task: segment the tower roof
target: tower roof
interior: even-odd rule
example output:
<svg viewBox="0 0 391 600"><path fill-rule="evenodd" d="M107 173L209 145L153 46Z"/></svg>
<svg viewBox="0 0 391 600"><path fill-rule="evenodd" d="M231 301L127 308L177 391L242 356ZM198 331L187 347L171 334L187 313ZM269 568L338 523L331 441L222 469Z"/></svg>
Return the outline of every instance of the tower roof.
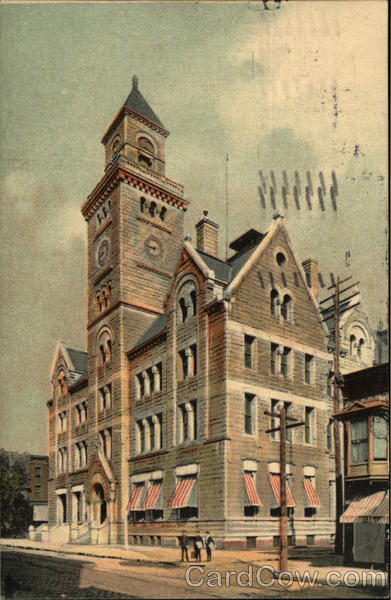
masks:
<svg viewBox="0 0 391 600"><path fill-rule="evenodd" d="M136 75L132 79L132 88L130 93L125 102L107 129L102 138L102 143L105 143L110 133L125 113L131 114L137 119L142 121L150 127L166 137L170 134L169 133L159 119L147 102L141 93L138 88L138 79Z"/></svg>
<svg viewBox="0 0 391 600"><path fill-rule="evenodd" d="M126 107L134 111L139 115L145 117L150 121L164 128L164 126L160 120L151 108L141 93L138 88L138 78L135 74L132 79L132 88L130 93L124 105Z"/></svg>

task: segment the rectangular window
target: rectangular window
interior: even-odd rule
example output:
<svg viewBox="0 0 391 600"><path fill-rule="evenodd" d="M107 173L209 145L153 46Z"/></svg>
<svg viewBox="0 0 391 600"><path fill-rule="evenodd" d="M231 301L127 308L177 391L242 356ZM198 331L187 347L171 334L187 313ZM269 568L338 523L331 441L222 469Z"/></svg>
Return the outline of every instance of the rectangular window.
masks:
<svg viewBox="0 0 391 600"><path fill-rule="evenodd" d="M162 377L162 364L161 362L156 365L158 371L159 377L159 390L157 391L161 391L163 386L162 387L163 382Z"/></svg>
<svg viewBox="0 0 391 600"><path fill-rule="evenodd" d="M333 379L331 375L329 373L327 376L327 394L330 399L333 395Z"/></svg>
<svg viewBox="0 0 391 600"><path fill-rule="evenodd" d="M286 347L284 347L283 352L281 356L281 374L286 378L290 376L290 367L291 353L291 349Z"/></svg>
<svg viewBox="0 0 391 600"><path fill-rule="evenodd" d="M140 398L144 397L145 394L144 389L144 379L142 373L138 373L136 377L137 377L138 386L139 390L138 397Z"/></svg>
<svg viewBox="0 0 391 600"><path fill-rule="evenodd" d="M182 380L187 378L188 376L188 358L185 350L183 350L179 352L179 356L181 365L181 378Z"/></svg>
<svg viewBox="0 0 391 600"><path fill-rule="evenodd" d="M145 452L145 430L141 420L140 422L139 420L138 424L140 435L140 451L141 453Z"/></svg>
<svg viewBox="0 0 391 600"><path fill-rule="evenodd" d="M37 478L41 478L41 467L35 467L35 477Z"/></svg>
<svg viewBox="0 0 391 600"><path fill-rule="evenodd" d="M284 406L286 413L286 417L291 417L292 413L293 407L291 402L284 402ZM287 426L286 431L286 438L287 442L292 442L293 440L293 428L288 428ZM286 424L287 425L292 424L292 422L288 420L287 419Z"/></svg>
<svg viewBox="0 0 391 600"><path fill-rule="evenodd" d="M163 448L163 428L162 413L161 413L157 415L157 416L159 424L159 429L160 437L158 446L159 448Z"/></svg>
<svg viewBox="0 0 391 600"><path fill-rule="evenodd" d="M374 415L373 418L373 458L376 460L387 460L387 434L388 430L387 425L387 421L381 416Z"/></svg>
<svg viewBox="0 0 391 600"><path fill-rule="evenodd" d="M351 421L350 426L350 460L351 464L360 464L368 461L368 422L367 417L362 417Z"/></svg>
<svg viewBox="0 0 391 600"><path fill-rule="evenodd" d="M313 368L313 356L308 354L305 354L305 383L310 384L314 383L313 382L313 372L312 374Z"/></svg>
<svg viewBox="0 0 391 600"><path fill-rule="evenodd" d="M272 398L271 403L271 411L274 415L275 414L279 412L278 409L279 401ZM273 429L279 427L279 423L280 419L276 417L271 416L270 419L270 428ZM275 431L271 433L271 436L273 440L278 440L279 438L279 432Z"/></svg>
<svg viewBox="0 0 391 600"><path fill-rule="evenodd" d="M194 344L190 346L190 351L191 369L189 369L189 376L196 376L197 374L197 348L196 344Z"/></svg>
<svg viewBox="0 0 391 600"><path fill-rule="evenodd" d="M178 413L179 421L178 425L179 443L193 440L197 438L197 405L196 401L191 401L178 406Z"/></svg>
<svg viewBox="0 0 391 600"><path fill-rule="evenodd" d="M310 407L305 407L305 443L308 444L313 444L314 440L314 408Z"/></svg>
<svg viewBox="0 0 391 600"><path fill-rule="evenodd" d="M41 490L42 490L41 486L35 486L34 493L35 493L35 497L39 498L40 496L41 498Z"/></svg>
<svg viewBox="0 0 391 600"><path fill-rule="evenodd" d="M245 396L245 420L244 425L245 429L245 433L250 435L254 433L254 415L255 401L254 403L255 395L246 393Z"/></svg>
<svg viewBox="0 0 391 600"><path fill-rule="evenodd" d="M151 367L146 370L149 381L150 390L150 394L153 394L155 390L155 385L154 375Z"/></svg>
<svg viewBox="0 0 391 600"><path fill-rule="evenodd" d="M253 353L254 349L254 337L245 334L244 339L244 364L245 368L253 369L254 367L253 363L254 363Z"/></svg>
<svg viewBox="0 0 391 600"><path fill-rule="evenodd" d="M270 364L271 374L275 375L276 373L277 375L278 368L277 370L278 358L278 345L273 343L271 343L271 347Z"/></svg>

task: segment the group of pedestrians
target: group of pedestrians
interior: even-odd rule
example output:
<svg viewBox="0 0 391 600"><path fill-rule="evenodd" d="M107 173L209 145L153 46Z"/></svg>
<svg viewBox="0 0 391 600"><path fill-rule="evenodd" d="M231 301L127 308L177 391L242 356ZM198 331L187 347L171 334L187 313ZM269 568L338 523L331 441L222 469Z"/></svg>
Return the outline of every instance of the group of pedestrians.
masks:
<svg viewBox="0 0 391 600"><path fill-rule="evenodd" d="M212 555L212 550L215 545L214 541L208 530L203 537L199 531L198 531L193 541L193 553L195 561L201 561L201 550L206 548L206 557L207 561L211 561ZM181 555L181 561L189 561L188 549L189 543L189 538L184 529L180 537Z"/></svg>

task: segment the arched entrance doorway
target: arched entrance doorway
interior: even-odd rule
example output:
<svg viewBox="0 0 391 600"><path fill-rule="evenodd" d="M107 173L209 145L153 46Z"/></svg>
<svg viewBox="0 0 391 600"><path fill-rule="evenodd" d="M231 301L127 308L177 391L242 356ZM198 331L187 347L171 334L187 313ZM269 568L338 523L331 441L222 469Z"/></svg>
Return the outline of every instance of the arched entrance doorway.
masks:
<svg viewBox="0 0 391 600"><path fill-rule="evenodd" d="M105 497L103 486L99 483L95 483L92 491L92 495L94 519L97 525L101 525L106 521L107 517L107 503Z"/></svg>

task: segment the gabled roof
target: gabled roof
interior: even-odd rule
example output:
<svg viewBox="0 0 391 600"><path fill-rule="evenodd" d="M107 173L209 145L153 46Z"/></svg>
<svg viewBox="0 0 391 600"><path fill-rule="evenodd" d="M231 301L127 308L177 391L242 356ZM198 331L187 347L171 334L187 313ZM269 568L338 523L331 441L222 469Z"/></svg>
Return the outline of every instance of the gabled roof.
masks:
<svg viewBox="0 0 391 600"><path fill-rule="evenodd" d="M88 373L88 353L84 350L73 348L64 342L61 341L57 343L50 371L51 378L53 377L59 355L63 357L67 369L68 369L70 375L71 385L82 378L86 378Z"/></svg>
<svg viewBox="0 0 391 600"><path fill-rule="evenodd" d="M154 123L163 128L164 126L159 119L142 95L138 88L138 79L135 75L132 80L132 88L130 93L127 99L124 104L124 106L135 112L139 115L145 117L150 121Z"/></svg>

